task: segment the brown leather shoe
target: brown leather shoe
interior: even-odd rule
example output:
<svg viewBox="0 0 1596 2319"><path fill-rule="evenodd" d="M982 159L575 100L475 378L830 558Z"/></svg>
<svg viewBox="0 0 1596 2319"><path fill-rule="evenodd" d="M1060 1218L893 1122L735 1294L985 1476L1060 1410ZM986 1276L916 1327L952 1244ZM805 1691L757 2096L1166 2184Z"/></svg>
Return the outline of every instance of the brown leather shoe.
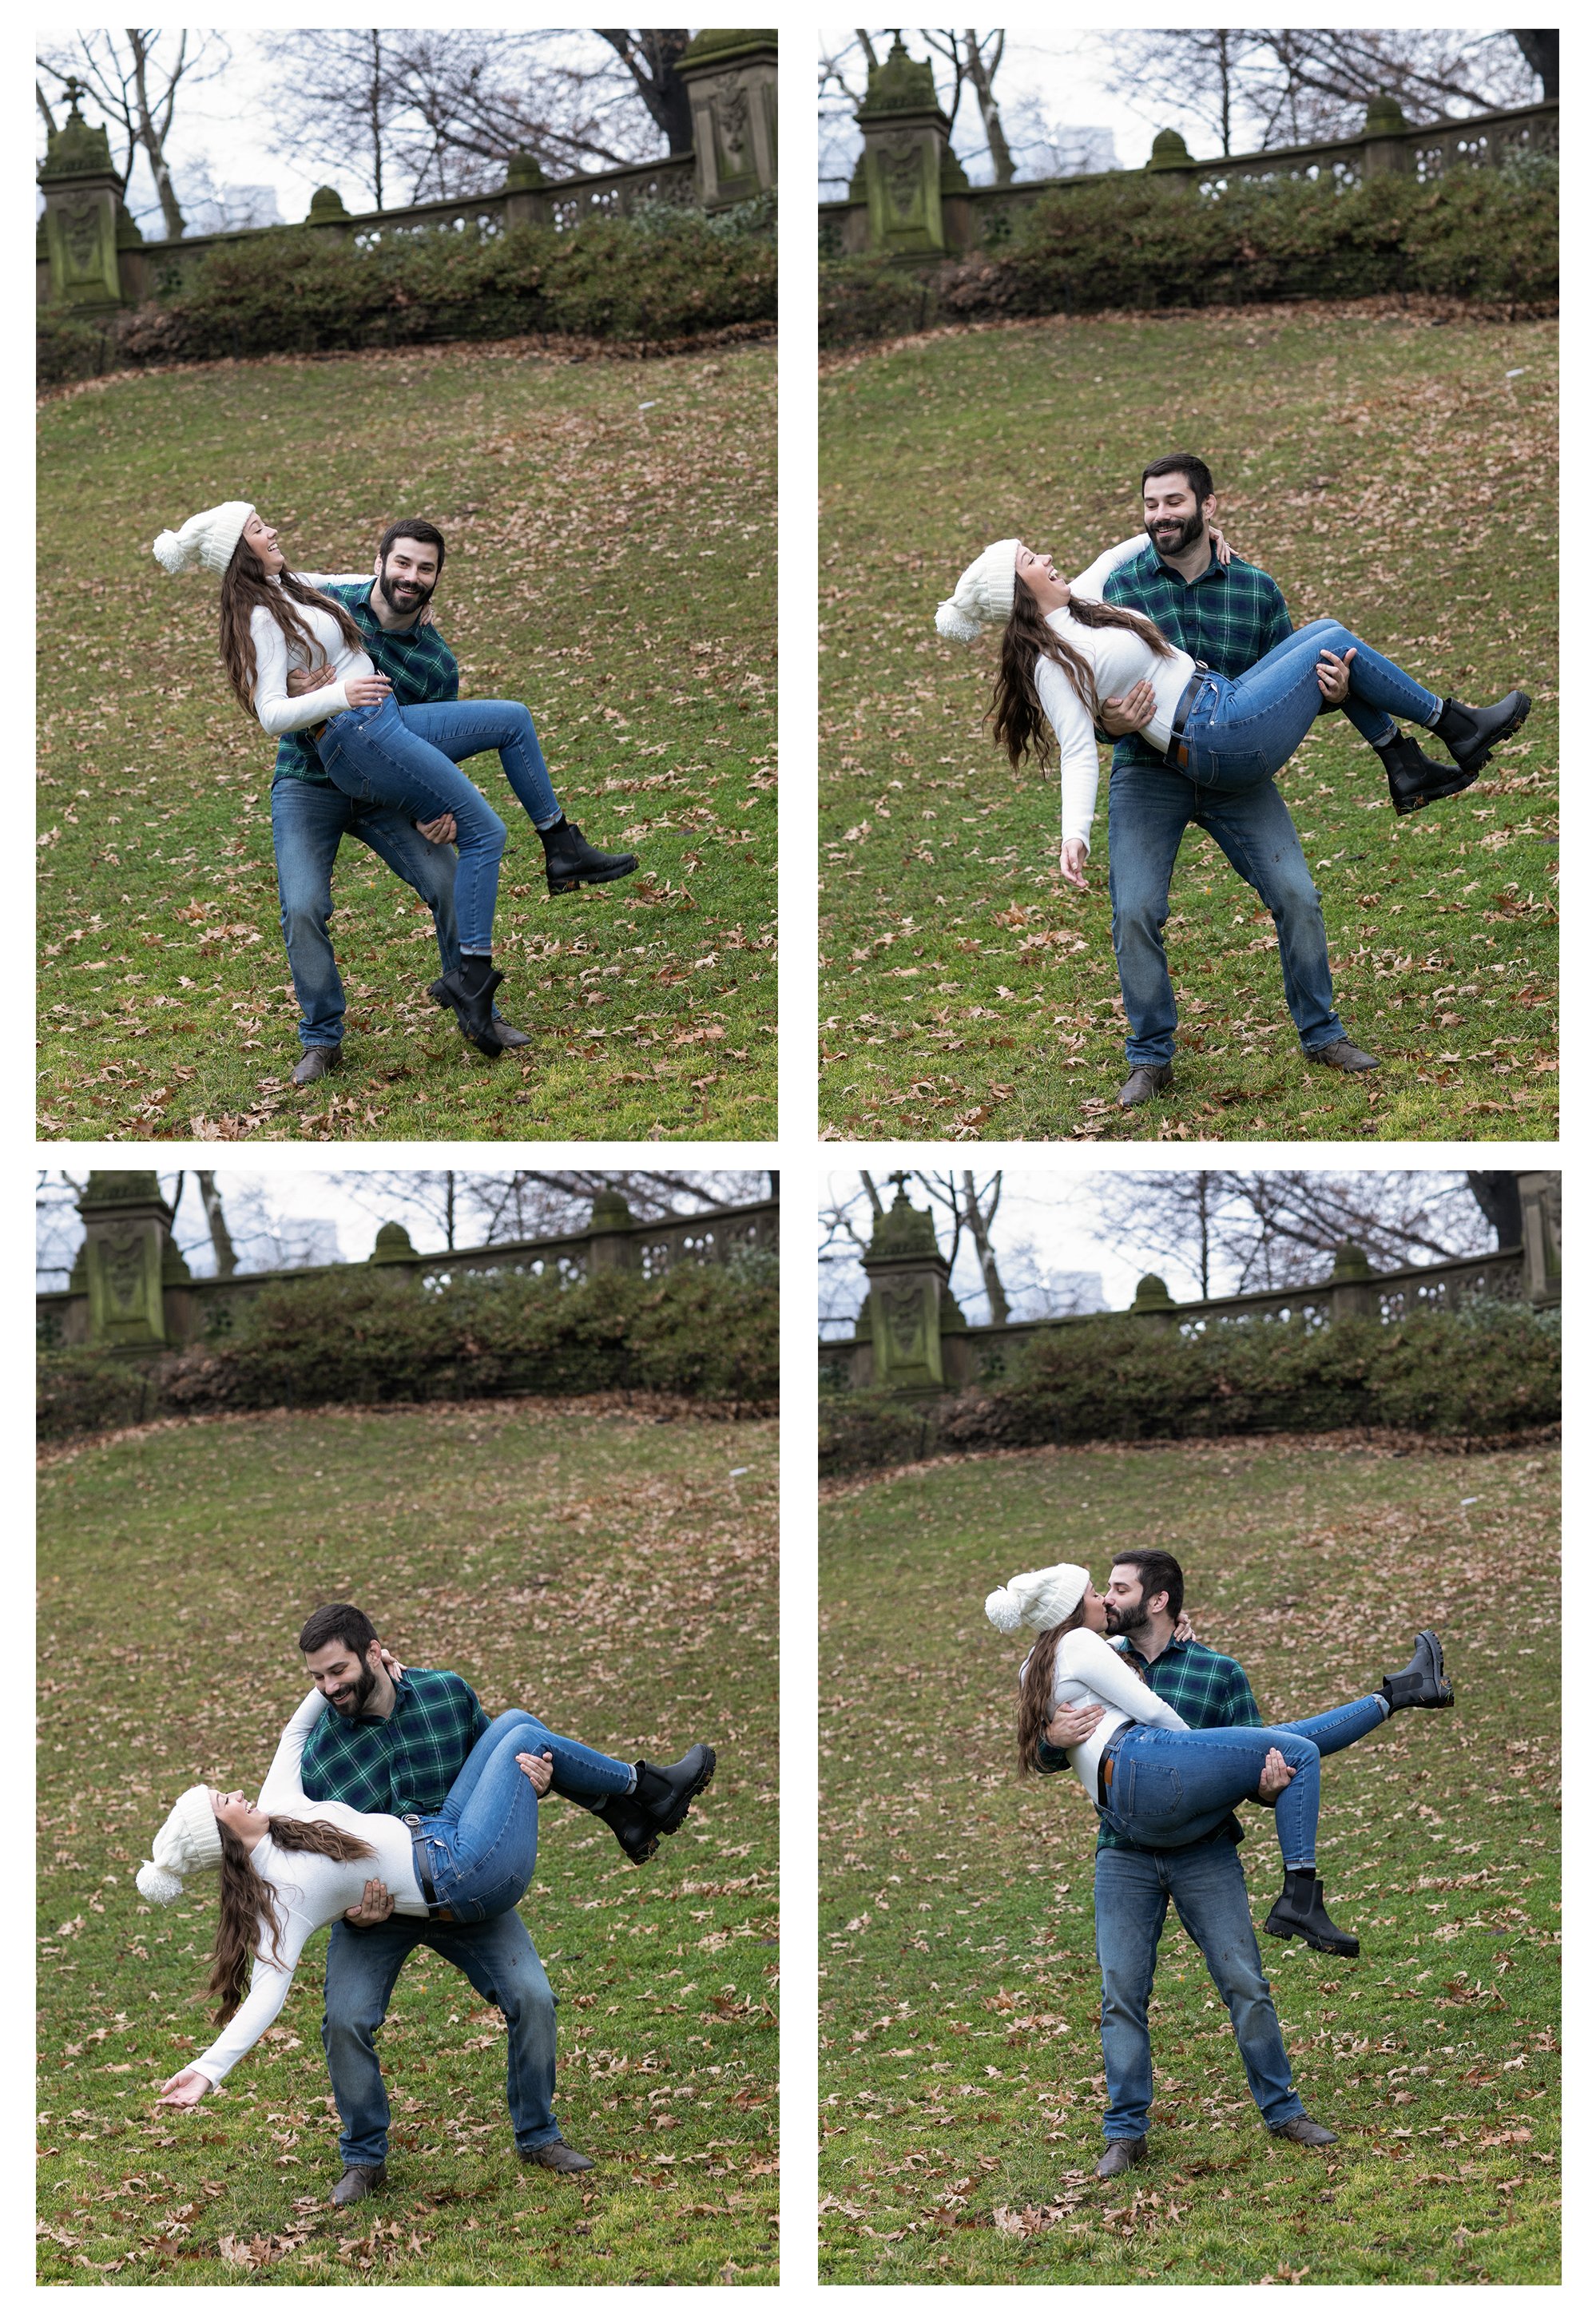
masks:
<svg viewBox="0 0 1596 2319"><path fill-rule="evenodd" d="M533 1044L530 1035L509 1024L503 1017L495 1011L493 1017L493 1031L502 1048L507 1051Z"/></svg>
<svg viewBox="0 0 1596 2319"><path fill-rule="evenodd" d="M1096 2169L1096 2179L1108 2179L1128 2171L1132 2166L1145 2162L1147 2152L1146 2137L1111 2139Z"/></svg>
<svg viewBox="0 0 1596 2319"><path fill-rule="evenodd" d="M1269 2129L1270 2133L1277 2138L1311 2147L1319 2147L1335 2144L1339 2139L1334 2134L1302 2114Z"/></svg>
<svg viewBox="0 0 1596 2319"><path fill-rule="evenodd" d="M523 2163L538 2166L560 2173L573 2173L593 2169L594 2161L559 2138L518 2153Z"/></svg>
<svg viewBox="0 0 1596 2319"><path fill-rule="evenodd" d="M1168 1090L1173 1083L1173 1066L1167 1065L1141 1065L1134 1067L1119 1092L1117 1100L1121 1107L1137 1107L1151 1100L1153 1096Z"/></svg>
<svg viewBox="0 0 1596 2319"><path fill-rule="evenodd" d="M311 1085L338 1067L341 1051L339 1047L311 1046L305 1049L299 1063L292 1073L292 1084L302 1087Z"/></svg>
<svg viewBox="0 0 1596 2319"><path fill-rule="evenodd" d="M362 2201L370 2194L385 2187L386 2180L385 2165L380 2164L374 2167L354 2165L348 2166L330 2194L331 2202L339 2207L348 2206Z"/></svg>

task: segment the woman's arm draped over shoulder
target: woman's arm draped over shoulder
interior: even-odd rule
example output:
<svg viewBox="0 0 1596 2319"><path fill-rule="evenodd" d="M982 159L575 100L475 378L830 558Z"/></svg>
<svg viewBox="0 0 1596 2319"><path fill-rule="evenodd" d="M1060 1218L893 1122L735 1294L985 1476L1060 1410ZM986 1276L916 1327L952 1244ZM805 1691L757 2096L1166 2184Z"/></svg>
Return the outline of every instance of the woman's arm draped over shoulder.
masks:
<svg viewBox="0 0 1596 2319"><path fill-rule="evenodd" d="M1143 531L1106 550L1082 573L1068 582L1071 594L1101 601L1103 590L1114 571L1150 544L1147 534Z"/></svg>
<svg viewBox="0 0 1596 2319"><path fill-rule="evenodd" d="M268 611L258 607L251 613L251 633L257 660L257 679L254 700L255 713L265 732L274 738L316 725L329 716L349 707L343 680L295 699L286 690L289 663L287 642L280 627Z"/></svg>
<svg viewBox="0 0 1596 2319"><path fill-rule="evenodd" d="M1063 1638L1056 1652L1055 1676L1069 1676L1088 1687L1094 1694L1138 1722L1182 1731L1189 1728L1175 1710L1139 1680L1134 1672L1101 1636L1079 1628Z"/></svg>
<svg viewBox="0 0 1596 2319"><path fill-rule="evenodd" d="M301 1770L303 1750L310 1735L327 1706L321 1692L313 1690L303 1700L282 1734L274 1758L261 1787L257 1807L268 1813L290 1814L312 1803L302 1789Z"/></svg>

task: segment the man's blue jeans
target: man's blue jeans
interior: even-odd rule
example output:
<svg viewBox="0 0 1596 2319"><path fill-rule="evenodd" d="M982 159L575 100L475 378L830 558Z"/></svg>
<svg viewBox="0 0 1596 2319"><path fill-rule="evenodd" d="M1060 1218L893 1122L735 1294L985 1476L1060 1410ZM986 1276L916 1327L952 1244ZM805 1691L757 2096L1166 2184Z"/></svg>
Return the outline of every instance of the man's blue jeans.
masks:
<svg viewBox="0 0 1596 2319"><path fill-rule="evenodd" d="M419 1816L416 1830L417 1856L425 1863L439 1903L452 1908L457 1919L476 1922L512 1910L531 1881L536 1861L538 1818L537 1793L517 1760L519 1754L548 1752L554 1758L553 1781L562 1793L587 1803L631 1791L635 1776L632 1766L557 1735L525 1710L507 1710L478 1738L437 1813Z"/></svg>
<svg viewBox="0 0 1596 2319"><path fill-rule="evenodd" d="M1210 835L1241 878L1256 890L1275 920L1286 1004L1304 1053L1312 1054L1347 1035L1336 1009L1321 904L1288 809L1272 781L1261 778L1237 790L1205 790L1175 770L1132 763L1114 770L1110 782L1108 816L1113 939L1129 1032L1124 1051L1131 1065L1168 1063L1173 1057L1177 1014L1161 931L1169 914L1169 884L1183 835L1194 824Z"/></svg>
<svg viewBox="0 0 1596 2319"><path fill-rule="evenodd" d="M1105 1847L1096 1854L1095 1890L1097 1953L1102 1976L1101 2032L1106 2084L1105 2140L1135 2139L1147 2133L1154 2089L1148 2016L1159 1943L1170 1901L1199 1950L1229 2014L1251 2091L1267 2125L1277 2125L1305 2112L1292 2082L1291 2069L1254 1933L1244 1875L1234 1842L1221 1836L1186 1850L1159 1853Z"/></svg>
<svg viewBox="0 0 1596 2319"><path fill-rule="evenodd" d="M279 774L272 789L272 826L278 880L282 929L300 1013L299 1037L303 1047L337 1047L344 1033L345 996L328 930L332 909L332 872L340 841L347 835L365 844L414 891L432 913L441 962L446 972L458 967L460 957L455 915L455 853L451 846L429 844L402 813L389 806L360 803L329 783Z"/></svg>
<svg viewBox="0 0 1596 2319"><path fill-rule="evenodd" d="M424 1946L463 1972L483 1999L502 2011L507 2022L507 2083L509 2115L517 2148L525 2152L562 2137L554 2109L556 2040L555 2000L522 1917L512 1910L478 1924L457 1924L395 1916L376 1926L361 1929L340 1921L331 1927L328 1947L322 2037L332 2089L342 2125L339 2145L343 2164L374 2167L384 2162L391 2108L374 2044L401 1970L413 1950Z"/></svg>
<svg viewBox="0 0 1596 2319"><path fill-rule="evenodd" d="M393 806L418 823L452 813L456 822L455 903L462 951L476 953L491 952L505 824L458 767L459 761L496 749L510 787L537 827L551 826L561 817L529 712L519 702L475 700L400 708L390 695L375 707L347 710L330 719L316 745L322 768L335 784L356 800Z"/></svg>

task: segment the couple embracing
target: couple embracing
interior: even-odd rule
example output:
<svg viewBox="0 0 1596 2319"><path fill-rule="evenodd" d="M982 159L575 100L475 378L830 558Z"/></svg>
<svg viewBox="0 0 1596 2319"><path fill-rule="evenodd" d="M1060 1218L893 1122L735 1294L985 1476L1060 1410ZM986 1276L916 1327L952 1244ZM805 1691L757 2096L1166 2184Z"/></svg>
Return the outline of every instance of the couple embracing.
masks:
<svg viewBox="0 0 1596 2319"><path fill-rule="evenodd" d="M1018 1760L1023 1775L1072 1770L1099 1810L1094 1896L1106 2096L1099 2178L1112 2178L1145 2160L1154 2086L1148 2012L1160 1936L1172 1901L1228 2008L1250 2089L1268 2131L1282 2139L1317 2147L1338 2137L1308 2116L1296 2089L1258 1947L1237 1846L1244 1838L1235 1807L1247 1800L1273 1809L1284 1883L1263 1929L1337 1957L1357 1957L1360 1943L1330 1918L1316 1861L1321 1759L1367 1737L1401 1710L1448 1708L1454 1700L1438 1636L1421 1631L1411 1664L1367 1694L1300 1721L1266 1727L1241 1665L1197 1641L1184 1613L1184 1575L1173 1556L1149 1548L1117 1557L1103 1594L1082 1566L1065 1564L1018 1575L987 1597L987 1617L1003 1633L1029 1628L1038 1638L1019 1674Z"/></svg>
<svg viewBox="0 0 1596 2319"><path fill-rule="evenodd" d="M489 1719L470 1686L454 1672L401 1666L359 1608L334 1603L314 1612L298 1638L311 1688L285 1728L257 1797L195 1785L178 1798L135 1880L147 1902L171 1903L195 1872L215 1870L221 1889L210 1982L219 2035L160 2089L160 2106L183 2111L202 2102L269 2028L284 2006L301 1954L315 1931L329 1926L322 2038L342 2132L335 2206L351 2206L384 2184L390 2109L374 2043L403 1963L419 1945L432 1949L506 2017L508 2100L520 2160L562 2174L587 2170L594 2161L565 2142L555 2115L555 1999L518 1907L535 1872L540 1800L553 1792L596 1814L634 1863L645 1863L715 1773L715 1750L697 1744L672 1765L623 1762L564 1737L523 1709Z"/></svg>
<svg viewBox="0 0 1596 2319"><path fill-rule="evenodd" d="M344 994L328 934L333 863L343 835L358 839L413 889L433 915L442 971L427 994L455 1016L466 1041L490 1059L531 1042L498 1013L494 996L505 978L493 962L493 930L506 825L459 764L476 754L496 751L510 791L540 835L551 895L617 880L637 869L636 855L600 852L562 812L528 709L518 700L460 700L458 663L437 631L430 609L446 555L443 533L422 519L403 519L387 527L370 573L329 575L291 570L275 529L249 501L231 501L203 511L154 542L156 559L173 574L197 566L221 575L220 643L221 663L237 702L278 744L272 810L283 930L301 1016L296 1086L313 1084L338 1063L344 1033Z"/></svg>

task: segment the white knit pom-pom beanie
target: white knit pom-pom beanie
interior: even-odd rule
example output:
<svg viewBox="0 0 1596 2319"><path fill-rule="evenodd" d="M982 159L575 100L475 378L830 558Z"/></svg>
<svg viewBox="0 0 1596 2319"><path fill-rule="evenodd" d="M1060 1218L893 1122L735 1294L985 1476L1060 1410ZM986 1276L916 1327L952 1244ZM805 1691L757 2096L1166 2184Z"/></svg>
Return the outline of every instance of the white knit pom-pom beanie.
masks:
<svg viewBox="0 0 1596 2319"><path fill-rule="evenodd" d="M205 1868L220 1866L222 1856L221 1833L207 1788L199 1784L181 1794L151 1845L152 1859L141 1864L134 1880L144 1899L164 1905L177 1899L184 1890L183 1877Z"/></svg>
<svg viewBox="0 0 1596 2319"><path fill-rule="evenodd" d="M1015 538L993 543L964 570L951 597L938 606L935 621L940 633L954 641L972 642L978 636L985 623L1005 623L1013 609L1015 585L1015 558L1021 543Z"/></svg>
<svg viewBox="0 0 1596 2319"><path fill-rule="evenodd" d="M1078 1566L1064 1564L1031 1573L1021 1574L987 1597L985 1607L987 1619L1000 1632L1012 1633L1023 1625L1040 1634L1062 1621L1078 1606L1090 1582L1088 1571Z"/></svg>
<svg viewBox="0 0 1596 2319"><path fill-rule="evenodd" d="M153 553L165 570L175 575L197 564L219 574L226 570L255 507L252 502L227 501L189 518L179 531L164 530L153 544Z"/></svg>

